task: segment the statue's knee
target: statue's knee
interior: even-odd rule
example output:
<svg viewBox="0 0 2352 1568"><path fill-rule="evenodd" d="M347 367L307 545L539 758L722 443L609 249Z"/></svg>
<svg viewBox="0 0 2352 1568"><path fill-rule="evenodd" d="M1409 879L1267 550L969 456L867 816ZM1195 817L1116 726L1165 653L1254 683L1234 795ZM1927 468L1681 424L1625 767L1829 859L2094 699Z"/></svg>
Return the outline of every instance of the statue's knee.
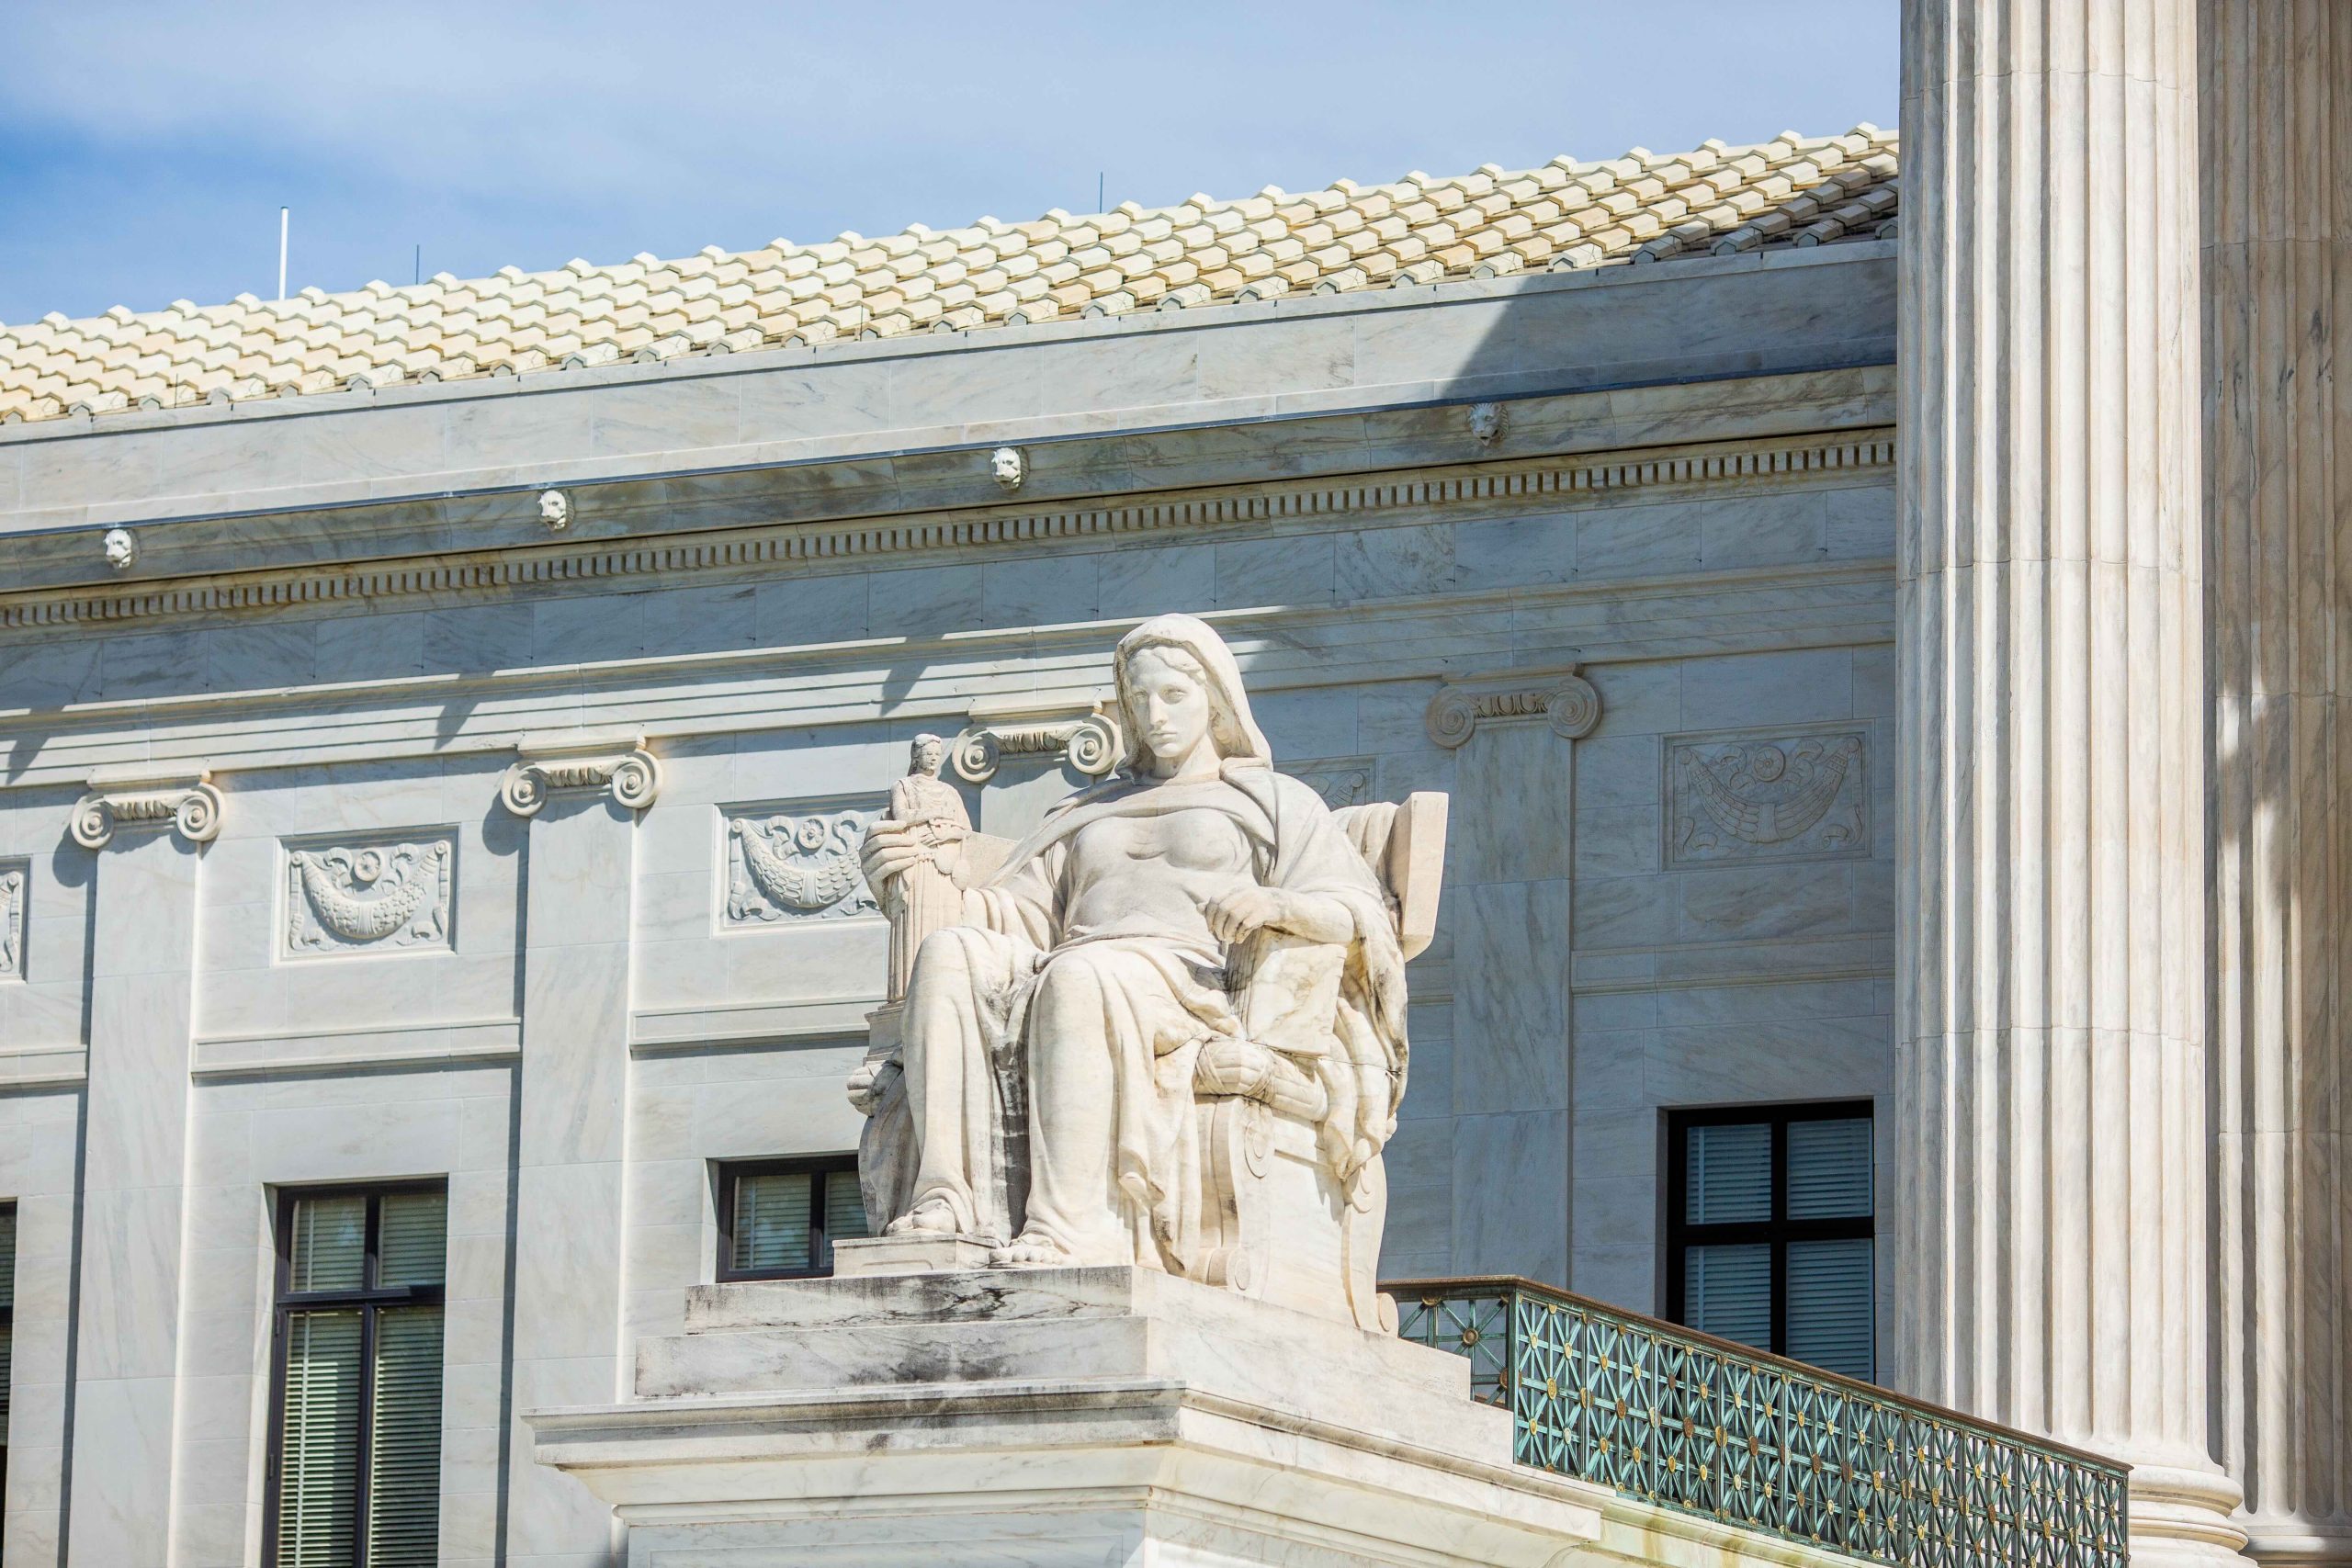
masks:
<svg viewBox="0 0 2352 1568"><path fill-rule="evenodd" d="M1102 976L1091 954L1081 950L1057 954L1041 976L1035 1004L1040 1009L1099 1008L1102 988Z"/></svg>
<svg viewBox="0 0 2352 1568"><path fill-rule="evenodd" d="M961 972L968 967L961 932L952 928L943 928L926 935L917 948L915 962L916 972Z"/></svg>

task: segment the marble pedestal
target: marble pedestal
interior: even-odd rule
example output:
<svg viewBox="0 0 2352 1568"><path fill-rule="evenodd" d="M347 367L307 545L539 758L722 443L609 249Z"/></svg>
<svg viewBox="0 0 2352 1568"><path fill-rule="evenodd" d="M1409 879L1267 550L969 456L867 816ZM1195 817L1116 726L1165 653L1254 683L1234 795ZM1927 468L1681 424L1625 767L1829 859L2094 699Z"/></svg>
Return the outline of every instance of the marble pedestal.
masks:
<svg viewBox="0 0 2352 1568"><path fill-rule="evenodd" d="M686 1334L640 1344L634 1400L616 1406L533 1413L537 1460L579 1478L628 1524L631 1566L827 1564L1180 1565L1559 1564L1598 1552L1606 1490L1511 1463L1509 1413L1470 1400L1467 1361L1143 1269L1102 1269L903 1274L701 1287L689 1294Z"/></svg>

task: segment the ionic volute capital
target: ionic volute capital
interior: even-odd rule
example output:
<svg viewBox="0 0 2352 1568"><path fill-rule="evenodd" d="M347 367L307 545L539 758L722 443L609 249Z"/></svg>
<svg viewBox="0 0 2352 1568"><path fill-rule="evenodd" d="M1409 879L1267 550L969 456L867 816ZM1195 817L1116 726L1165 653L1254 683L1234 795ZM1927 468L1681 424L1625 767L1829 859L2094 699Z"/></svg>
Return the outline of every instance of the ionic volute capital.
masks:
<svg viewBox="0 0 2352 1568"><path fill-rule="evenodd" d="M1428 734L1436 744L1448 749L1461 748L1482 726L1542 723L1562 739L1574 740L1589 734L1599 721L1600 702L1597 691L1571 667L1547 671L1509 671L1450 681L1433 696L1424 716Z"/></svg>
<svg viewBox="0 0 2352 1568"><path fill-rule="evenodd" d="M512 814L527 819L538 814L553 792L563 790L608 792L615 802L629 811L641 811L654 803L663 780L658 761L635 731L605 730L525 736L517 745L518 760L507 769L500 786L500 798Z"/></svg>
<svg viewBox="0 0 2352 1568"><path fill-rule="evenodd" d="M1090 713L1064 718L1036 709L985 708L976 705L966 728L948 747L953 773L969 784L988 783L1007 757L1042 757L1068 764L1087 777L1104 777L1117 766L1125 748L1117 721L1107 704L1098 702Z"/></svg>
<svg viewBox="0 0 2352 1568"><path fill-rule="evenodd" d="M88 791L74 807L68 830L74 842L93 851L107 845L120 828L173 828L190 846L211 841L220 830L224 796L209 781L209 771L199 767L160 772L150 768L109 768L94 771L88 781Z"/></svg>

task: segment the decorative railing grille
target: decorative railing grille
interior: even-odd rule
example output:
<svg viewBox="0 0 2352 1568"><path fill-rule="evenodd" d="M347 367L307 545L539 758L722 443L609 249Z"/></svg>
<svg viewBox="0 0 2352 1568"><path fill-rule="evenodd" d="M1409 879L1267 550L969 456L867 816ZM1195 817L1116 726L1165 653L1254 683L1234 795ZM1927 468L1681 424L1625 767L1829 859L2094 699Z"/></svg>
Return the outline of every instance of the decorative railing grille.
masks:
<svg viewBox="0 0 2352 1568"><path fill-rule="evenodd" d="M1892 1394L1883 1390L1521 1280L1492 1279L1391 1282L1404 1338L1456 1352L1471 1360L1474 1397L1513 1409L1518 1461L1598 1483L1638 1499L1900 1568L2124 1568L2125 1468L2113 1461Z"/></svg>

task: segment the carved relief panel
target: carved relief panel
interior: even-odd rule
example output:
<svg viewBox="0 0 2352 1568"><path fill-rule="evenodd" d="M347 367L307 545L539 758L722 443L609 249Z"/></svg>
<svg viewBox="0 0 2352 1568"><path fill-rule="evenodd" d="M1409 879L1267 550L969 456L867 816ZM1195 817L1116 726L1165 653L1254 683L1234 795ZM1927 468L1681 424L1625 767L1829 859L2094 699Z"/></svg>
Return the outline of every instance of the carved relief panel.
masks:
<svg viewBox="0 0 2352 1568"><path fill-rule="evenodd" d="M438 832L367 840L345 840L287 847L287 889L283 952L288 958L450 949L455 836Z"/></svg>
<svg viewBox="0 0 2352 1568"><path fill-rule="evenodd" d="M1669 868L1807 859L1861 857L1871 853L1866 733L1858 728L1801 731L1743 732L1668 737L1666 747L1666 860Z"/></svg>
<svg viewBox="0 0 2352 1568"><path fill-rule="evenodd" d="M1282 764L1281 770L1301 780L1314 789L1329 807L1335 810L1363 803L1371 798L1374 762L1368 758L1322 759Z"/></svg>
<svg viewBox="0 0 2352 1568"><path fill-rule="evenodd" d="M28 897L28 870L25 863L0 863L0 982L22 978L24 972L24 952Z"/></svg>
<svg viewBox="0 0 2352 1568"><path fill-rule="evenodd" d="M785 803L726 808L724 819L727 885L722 923L730 928L756 927L796 920L841 919L878 913L878 908L859 870L859 849L866 825L881 813L881 807L812 803Z"/></svg>

